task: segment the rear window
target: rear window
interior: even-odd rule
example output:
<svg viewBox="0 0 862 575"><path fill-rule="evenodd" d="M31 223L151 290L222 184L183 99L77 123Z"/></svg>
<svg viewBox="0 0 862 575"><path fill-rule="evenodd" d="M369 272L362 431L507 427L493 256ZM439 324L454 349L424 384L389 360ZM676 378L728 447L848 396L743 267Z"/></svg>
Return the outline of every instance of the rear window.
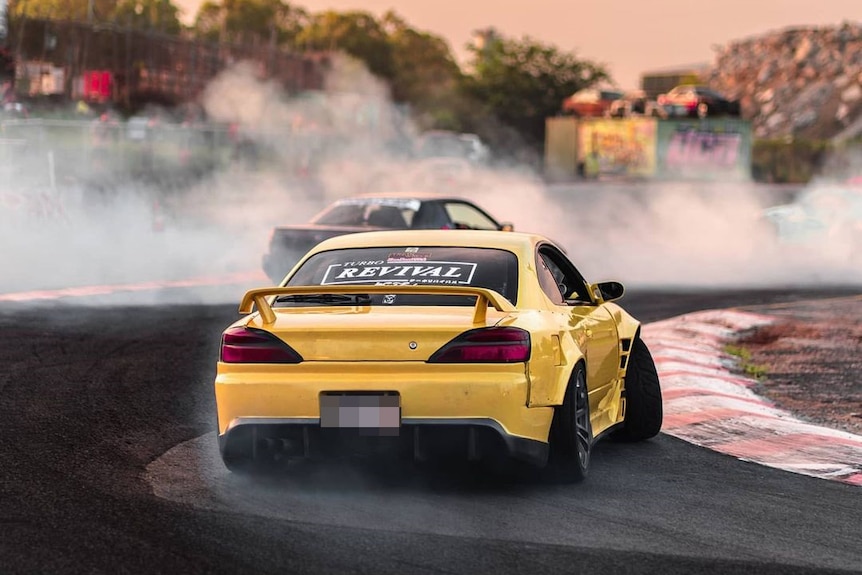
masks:
<svg viewBox="0 0 862 575"><path fill-rule="evenodd" d="M422 204L417 200L387 199L360 199L358 200L343 200L334 204L315 217L312 222L319 225L374 226L397 229L409 227L416 212Z"/></svg>
<svg viewBox="0 0 862 575"><path fill-rule="evenodd" d="M513 304L517 304L518 268L517 258L513 252L490 248L440 247L418 247L360 248L328 251L314 255L300 267L288 282L287 286L386 285L442 285L483 287L497 291ZM475 306L475 297L419 295L376 294L371 296L372 305L400 305ZM286 301L278 305L309 305Z"/></svg>

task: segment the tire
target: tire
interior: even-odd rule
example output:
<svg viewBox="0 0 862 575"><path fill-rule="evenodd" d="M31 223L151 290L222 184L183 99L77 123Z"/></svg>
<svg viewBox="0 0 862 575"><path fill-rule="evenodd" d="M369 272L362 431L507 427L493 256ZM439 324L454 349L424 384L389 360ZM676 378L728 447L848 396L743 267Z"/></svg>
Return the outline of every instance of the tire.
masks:
<svg viewBox="0 0 862 575"><path fill-rule="evenodd" d="M551 440L548 469L552 477L557 480L570 483L581 482L588 476L593 439L584 365L580 362L574 370L562 404L556 408L551 429Z"/></svg>
<svg viewBox="0 0 862 575"><path fill-rule="evenodd" d="M623 427L614 434L616 438L631 442L641 441L654 437L660 432L663 420L663 411L662 398L659 379L653 358L645 343L638 336L633 341L629 363L625 378L626 401Z"/></svg>

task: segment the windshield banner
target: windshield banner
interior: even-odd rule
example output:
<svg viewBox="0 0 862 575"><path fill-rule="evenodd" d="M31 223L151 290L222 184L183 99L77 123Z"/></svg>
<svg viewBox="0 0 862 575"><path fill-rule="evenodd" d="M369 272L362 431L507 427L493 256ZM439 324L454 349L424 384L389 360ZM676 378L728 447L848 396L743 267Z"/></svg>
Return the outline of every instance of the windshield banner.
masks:
<svg viewBox="0 0 862 575"><path fill-rule="evenodd" d="M383 260L348 262L330 265L327 269L320 285L362 284L385 285L425 284L448 285L470 285L477 267L476 263L440 261L411 261L406 257L400 261Z"/></svg>

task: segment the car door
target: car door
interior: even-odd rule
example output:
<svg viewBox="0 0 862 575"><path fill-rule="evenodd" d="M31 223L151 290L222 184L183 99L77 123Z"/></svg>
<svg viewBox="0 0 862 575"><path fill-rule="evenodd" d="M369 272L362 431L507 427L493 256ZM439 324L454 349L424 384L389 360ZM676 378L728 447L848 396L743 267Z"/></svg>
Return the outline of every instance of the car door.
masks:
<svg viewBox="0 0 862 575"><path fill-rule="evenodd" d="M619 370L620 354L617 327L612 315L603 305L597 305L589 293L587 283L569 259L554 246L547 244L539 247L537 254L537 267L540 271L540 280L542 288L556 306L569 316L569 336L583 348L586 361L587 381L591 411L594 415L594 426L597 432L614 422L619 397ZM548 272L553 279L553 286L548 278Z"/></svg>

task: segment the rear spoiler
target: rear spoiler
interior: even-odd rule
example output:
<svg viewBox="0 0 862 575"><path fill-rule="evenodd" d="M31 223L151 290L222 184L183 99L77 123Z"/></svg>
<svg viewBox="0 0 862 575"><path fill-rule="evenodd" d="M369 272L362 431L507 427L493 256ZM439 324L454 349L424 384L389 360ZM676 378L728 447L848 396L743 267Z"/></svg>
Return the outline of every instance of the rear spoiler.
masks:
<svg viewBox="0 0 862 575"><path fill-rule="evenodd" d="M275 323L276 317L269 298L285 295L350 294L406 294L477 296L473 319L473 324L486 324L487 308L489 304L497 311L506 312L516 311L514 305L497 291L480 287L460 286L421 285L338 285L336 286L313 286L267 287L250 290L243 296L239 308L239 314L251 314L255 305L258 309L265 325Z"/></svg>

